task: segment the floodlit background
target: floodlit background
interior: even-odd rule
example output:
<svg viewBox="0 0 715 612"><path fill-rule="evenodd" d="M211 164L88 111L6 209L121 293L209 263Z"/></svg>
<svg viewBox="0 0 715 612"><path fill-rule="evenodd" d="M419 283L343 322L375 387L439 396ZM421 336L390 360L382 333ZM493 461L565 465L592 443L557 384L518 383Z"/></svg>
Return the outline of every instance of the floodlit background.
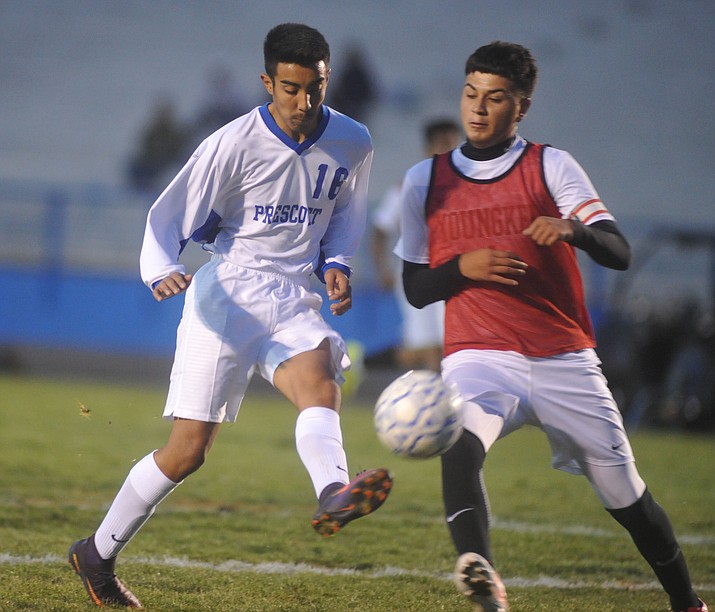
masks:
<svg viewBox="0 0 715 612"><path fill-rule="evenodd" d="M176 102L180 115L191 116L205 96L207 75L216 64L227 66L248 103L261 103L262 40L269 28L283 21L303 21L320 29L332 45L334 76L339 75L347 48L355 43L362 45L379 87L382 99L369 123L375 140L376 158L372 193L375 198L420 156L418 131L423 118L436 114L456 114L465 58L478 46L495 39L512 40L531 47L542 70L532 109L522 131L527 137L572 151L588 170L604 199L620 215L701 223L713 219L715 130L711 111L715 97L715 5L709 0L600 0L596 2L501 0L390 1L367 0L357 3L329 0L256 2L167 0L2 0L0 10L0 177L122 184L125 165L157 96L168 95Z"/></svg>
<svg viewBox="0 0 715 612"><path fill-rule="evenodd" d="M541 70L533 105L521 131L527 138L569 150L587 170L603 199L628 232L639 258L635 270L617 281L584 262L589 300L598 324L614 309L621 323L652 321L673 329L686 318L701 336L711 334L715 267L715 125L712 114L715 86L715 3L710 0L601 0L593 2L562 0L453 0L344 2L335 0L241 2L170 0L1 0L0 5L0 305L0 344L16 352L44 347L170 357L181 301L158 308L138 281L137 261L144 216L155 195L130 188L126 169L157 100L171 101L180 120L190 125L206 98L209 75L222 68L248 108L266 101L258 76L262 70L262 41L268 29L283 21L302 21L320 29L331 44L334 89L350 49L357 47L369 68L378 96L363 118L374 138L375 152L370 194L372 206L421 154L420 129L425 119L445 115L457 118L465 58L478 46L496 39L514 40L532 48ZM389 351L399 340L399 317L392 301L375 288L370 257L364 248L355 276L358 304L340 331L364 344L368 357ZM203 254L188 252L187 261L199 265Z"/></svg>

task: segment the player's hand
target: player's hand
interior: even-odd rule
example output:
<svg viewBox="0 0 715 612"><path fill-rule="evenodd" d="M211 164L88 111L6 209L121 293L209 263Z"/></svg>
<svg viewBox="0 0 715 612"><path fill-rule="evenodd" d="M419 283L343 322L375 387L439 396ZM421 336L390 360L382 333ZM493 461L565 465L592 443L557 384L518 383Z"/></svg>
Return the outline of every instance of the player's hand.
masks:
<svg viewBox="0 0 715 612"><path fill-rule="evenodd" d="M157 301L161 302L174 296L180 294L186 290L190 284L193 277L193 274L183 274L179 272L172 272L169 276L160 281L152 290L152 294Z"/></svg>
<svg viewBox="0 0 715 612"><path fill-rule="evenodd" d="M517 278L524 275L528 266L517 254L505 251L484 248L459 255L459 270L462 275L474 281L485 281L514 286L518 285Z"/></svg>
<svg viewBox="0 0 715 612"><path fill-rule="evenodd" d="M573 238L574 232L572 222L566 219L546 216L539 216L523 231L523 235L530 236L535 243L541 246L550 246L559 241L569 242Z"/></svg>
<svg viewBox="0 0 715 612"><path fill-rule="evenodd" d="M340 316L349 310L352 306L351 288L348 277L340 270L336 268L330 268L324 273L327 295L331 302L330 309L333 315Z"/></svg>

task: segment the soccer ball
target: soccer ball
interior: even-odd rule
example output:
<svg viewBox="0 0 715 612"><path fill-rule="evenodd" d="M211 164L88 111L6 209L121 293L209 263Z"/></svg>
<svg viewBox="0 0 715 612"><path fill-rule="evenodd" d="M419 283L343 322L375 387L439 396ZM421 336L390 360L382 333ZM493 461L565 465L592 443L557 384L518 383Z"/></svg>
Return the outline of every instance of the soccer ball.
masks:
<svg viewBox="0 0 715 612"><path fill-rule="evenodd" d="M407 457L425 459L443 454L457 441L463 430L463 421L461 404L455 391L446 385L438 373L427 370L411 370L395 380L383 390L376 403L374 411L374 423L378 439L394 454Z"/></svg>

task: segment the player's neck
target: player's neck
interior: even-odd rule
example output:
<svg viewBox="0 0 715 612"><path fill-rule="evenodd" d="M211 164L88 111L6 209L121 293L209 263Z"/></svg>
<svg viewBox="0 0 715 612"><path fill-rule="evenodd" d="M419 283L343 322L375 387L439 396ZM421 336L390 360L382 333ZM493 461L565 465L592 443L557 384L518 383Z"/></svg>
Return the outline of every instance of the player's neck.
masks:
<svg viewBox="0 0 715 612"><path fill-rule="evenodd" d="M514 135L504 141L490 147L480 149L475 147L468 142L461 146L461 151L467 158L478 161L485 161L494 159L504 154L511 147L515 140L516 136Z"/></svg>
<svg viewBox="0 0 715 612"><path fill-rule="evenodd" d="M291 139L300 144L312 135L319 126L322 115L322 111L309 122L304 124L299 127L295 127L286 122L282 116L278 114L272 104L268 104L268 110L275 122L278 128L286 134Z"/></svg>

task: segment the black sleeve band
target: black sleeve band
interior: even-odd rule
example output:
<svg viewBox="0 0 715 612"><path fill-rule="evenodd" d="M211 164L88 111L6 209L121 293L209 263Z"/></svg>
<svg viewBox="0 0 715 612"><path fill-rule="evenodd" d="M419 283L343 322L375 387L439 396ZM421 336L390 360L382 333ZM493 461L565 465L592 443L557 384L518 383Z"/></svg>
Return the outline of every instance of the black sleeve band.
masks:
<svg viewBox="0 0 715 612"><path fill-rule="evenodd" d="M619 230L615 222L606 220L596 222L590 225L584 225L572 219L574 234L569 243L574 246L585 251L594 261L606 267L618 270L625 270L629 268L631 257L631 249L626 239Z"/></svg>
<svg viewBox="0 0 715 612"><path fill-rule="evenodd" d="M417 308L422 308L431 303L448 299L461 288L462 284L465 279L459 271L459 256L435 268L431 268L426 264L417 264L403 260L403 272L402 277L405 294L409 303Z"/></svg>

